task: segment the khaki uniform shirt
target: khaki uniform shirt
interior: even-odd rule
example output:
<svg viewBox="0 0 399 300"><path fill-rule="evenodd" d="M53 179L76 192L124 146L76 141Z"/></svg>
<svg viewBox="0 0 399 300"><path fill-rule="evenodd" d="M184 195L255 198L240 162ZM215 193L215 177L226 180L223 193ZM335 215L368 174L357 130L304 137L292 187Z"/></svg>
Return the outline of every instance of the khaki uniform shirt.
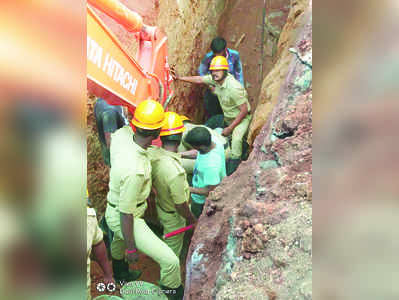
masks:
<svg viewBox="0 0 399 300"><path fill-rule="evenodd" d="M95 210L92 208L87 207L87 284L88 296L90 293L90 255L92 248L93 245L97 245L99 243L103 240L103 233L101 229L99 227L97 221Z"/></svg>
<svg viewBox="0 0 399 300"><path fill-rule="evenodd" d="M220 85L213 80L211 75L207 75L202 77L205 84L216 87L214 93L217 95L225 117L225 121L230 124L236 118L240 111L239 105L246 103L248 107L248 112L250 112L250 105L248 101L248 96L246 91L239 81L238 81L230 74L228 74L224 81L222 85Z"/></svg>
<svg viewBox="0 0 399 300"><path fill-rule="evenodd" d="M107 200L118 208L120 212L127 214L131 214L135 217L142 217L147 207L147 202L146 200L150 193L151 187L151 166L150 161L147 155L147 151L134 142L134 134L131 126L126 126L114 132L111 136L110 156L111 164L109 190Z"/></svg>
<svg viewBox="0 0 399 300"><path fill-rule="evenodd" d="M188 201L190 196L189 187L185 171L182 166L180 155L157 147L150 147L148 151L151 156L152 170L152 176L153 184L157 191L156 203L165 211L170 212L176 211L175 204L181 204Z"/></svg>

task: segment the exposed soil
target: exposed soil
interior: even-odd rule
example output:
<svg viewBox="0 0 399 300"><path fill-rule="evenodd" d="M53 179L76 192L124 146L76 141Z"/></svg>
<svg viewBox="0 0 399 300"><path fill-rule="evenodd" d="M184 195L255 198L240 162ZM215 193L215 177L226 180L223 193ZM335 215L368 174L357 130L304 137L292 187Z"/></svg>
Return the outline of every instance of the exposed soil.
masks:
<svg viewBox="0 0 399 300"><path fill-rule="evenodd" d="M276 32L271 34L271 26L268 26L266 21L263 33L264 42L262 51L262 35L264 2L257 0L231 0L226 2L227 4L219 24L217 32L227 40L229 48L239 51L243 67L244 79L252 109L256 108L262 82L265 76L271 69L274 63L273 58L274 55L273 50L277 43L277 39L271 35L278 35L285 23L289 10L289 0L282 0L266 1L265 12L268 23L275 27ZM263 79L261 72L263 64Z"/></svg>
<svg viewBox="0 0 399 300"><path fill-rule="evenodd" d="M275 54L274 58L275 62L274 66L264 79L262 85L257 104L257 108L253 115L248 134L248 143L252 146L255 139L260 132L263 126L267 121L272 111L278 100L281 88L285 81L291 60L293 54L288 50L294 46L298 35L298 28L300 28L304 18L304 10L309 5L307 0L290 1L290 11L283 29L279 35L277 49L274 50ZM278 27L268 22L267 28L272 34L272 36L277 35L278 31ZM277 21L280 17L278 12L271 12L271 13Z"/></svg>

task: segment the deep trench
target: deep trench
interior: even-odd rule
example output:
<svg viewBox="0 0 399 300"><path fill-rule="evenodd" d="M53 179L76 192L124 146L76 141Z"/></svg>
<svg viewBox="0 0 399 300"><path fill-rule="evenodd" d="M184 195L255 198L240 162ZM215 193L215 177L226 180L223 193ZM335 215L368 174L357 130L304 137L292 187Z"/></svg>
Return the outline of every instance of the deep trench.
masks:
<svg viewBox="0 0 399 300"><path fill-rule="evenodd" d="M250 102L253 112L257 104L261 88L262 79L259 74L263 73L264 78L272 68L274 63L273 56L274 52L269 50L276 47L265 44L272 42L277 43L277 38L272 39L267 37L269 31L266 27L262 33L263 1L250 0L246 1L238 0L226 0L224 9L219 20L217 30L217 34L224 37L228 43L228 47L239 51L243 65L244 79ZM130 268L133 269L140 269L143 273L139 280L148 282L158 285L160 268L157 263L147 256L143 254L139 254L139 262ZM144 21L151 25L155 25L157 17L159 13L159 3L155 0L150 0L157 4L152 8L147 4L137 11L143 15ZM182 281L184 285L185 279L186 266L185 264L192 232L187 232L185 238L181 257L180 258L181 263ZM134 51L134 45L131 45L128 38L119 25L115 24L112 20L108 20L107 24L114 30L121 41L126 43L128 49ZM156 219L156 215L152 212L146 212L147 222L154 232L161 236L162 230L159 223ZM101 272L99 267L96 263L92 263L92 283L98 281L101 276ZM141 1L134 0L122 0L131 7ZM194 89L196 94L195 97L202 97L203 89ZM270 11L277 8L278 4L270 4L265 8ZM95 289L92 284L92 296L100 295ZM288 0L275 1L281 6L285 3L289 3ZM248 12L253 12L253 18L248 18ZM202 58L206 52L197 54ZM112 294L119 295L118 290ZM271 32L269 36L275 36ZM263 51L263 59L260 58ZM99 210L104 211L105 207ZM264 39L262 43L262 35Z"/></svg>

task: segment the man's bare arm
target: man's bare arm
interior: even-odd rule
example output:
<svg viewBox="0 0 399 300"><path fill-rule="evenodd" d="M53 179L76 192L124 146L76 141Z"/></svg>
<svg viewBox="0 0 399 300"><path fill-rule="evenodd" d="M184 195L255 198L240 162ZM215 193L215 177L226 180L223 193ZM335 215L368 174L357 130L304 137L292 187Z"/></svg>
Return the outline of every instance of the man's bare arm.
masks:
<svg viewBox="0 0 399 300"><path fill-rule="evenodd" d="M92 249L96 260L98 262L104 273L104 277L105 279L108 283L112 281L112 277L113 277L112 273L112 269L108 260L106 247L103 240L101 242L95 245L94 245Z"/></svg>
<svg viewBox="0 0 399 300"><path fill-rule="evenodd" d="M198 152L197 150L193 149L194 150L183 151L185 152L180 152L178 153L182 155L181 156L182 158L191 159L195 159L197 158Z"/></svg>
<svg viewBox="0 0 399 300"><path fill-rule="evenodd" d="M197 84L201 84L204 83L203 78L202 76L179 76L176 71L175 69L171 68L171 74L173 79L175 80L179 80L183 81Z"/></svg>
<svg viewBox="0 0 399 300"><path fill-rule="evenodd" d="M121 212L120 215L120 219L122 232L124 239L126 247L128 250L132 250L136 248L135 246L134 235L134 218L132 214L126 214Z"/></svg>
<svg viewBox="0 0 399 300"><path fill-rule="evenodd" d="M197 188L191 187L189 188L191 193L202 195L208 196L210 192L216 188L218 186L216 185L210 185L203 188Z"/></svg>
<svg viewBox="0 0 399 300"><path fill-rule="evenodd" d="M111 137L111 133L109 132L104 132L105 139L106 141L106 145L108 149L110 149Z"/></svg>
<svg viewBox="0 0 399 300"><path fill-rule="evenodd" d="M126 214L121 212L120 215L120 220L122 231L122 232L127 250L126 258L129 263L134 263L138 261L138 255L135 243L134 236L134 218L132 214Z"/></svg>
<svg viewBox="0 0 399 300"><path fill-rule="evenodd" d="M175 79L182 81L188 82L196 84L200 84L204 83L203 78L200 76L186 76L182 77L178 77Z"/></svg>

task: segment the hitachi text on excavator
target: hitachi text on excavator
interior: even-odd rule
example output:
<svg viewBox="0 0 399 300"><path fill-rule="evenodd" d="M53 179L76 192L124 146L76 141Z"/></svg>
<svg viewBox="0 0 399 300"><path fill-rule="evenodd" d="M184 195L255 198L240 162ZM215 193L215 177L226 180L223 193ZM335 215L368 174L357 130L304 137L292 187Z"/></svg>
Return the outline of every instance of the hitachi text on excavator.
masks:
<svg viewBox="0 0 399 300"><path fill-rule="evenodd" d="M148 98L156 99L166 108L173 95L170 85L172 80L167 59L167 36L156 27L144 24L141 16L116 0L88 0L87 9L87 88L89 94L105 99L109 104L126 106L132 114L140 102ZM136 38L138 43L138 50L134 59L125 51L121 43L114 34L99 17L95 10L101 11L123 26L127 31L132 33L132 38Z"/></svg>

